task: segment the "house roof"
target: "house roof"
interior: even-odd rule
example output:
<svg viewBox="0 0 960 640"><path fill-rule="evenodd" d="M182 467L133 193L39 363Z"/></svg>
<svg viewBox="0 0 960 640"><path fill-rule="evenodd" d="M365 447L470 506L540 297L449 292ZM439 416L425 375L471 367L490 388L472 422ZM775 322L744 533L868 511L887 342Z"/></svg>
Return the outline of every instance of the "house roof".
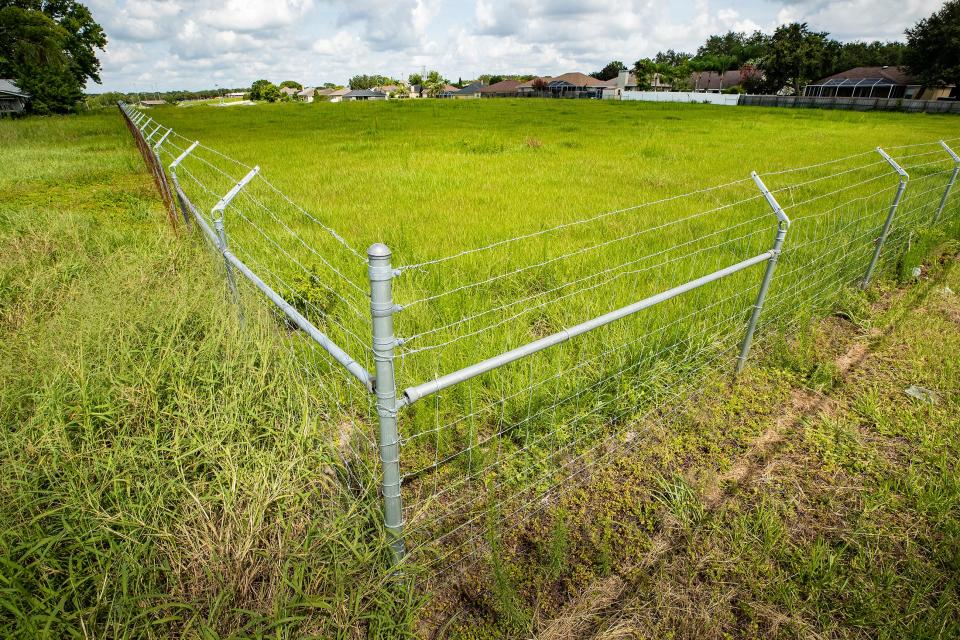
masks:
<svg viewBox="0 0 960 640"><path fill-rule="evenodd" d="M365 89L359 89L355 90L351 90L345 93L343 97L365 97L384 98L387 96L383 93L378 91Z"/></svg>
<svg viewBox="0 0 960 640"><path fill-rule="evenodd" d="M486 86L481 82L477 81L469 84L466 86L454 92L457 95L472 95L476 93Z"/></svg>
<svg viewBox="0 0 960 640"><path fill-rule="evenodd" d="M534 82L541 80L545 82L549 82L552 78L549 76L544 76L542 77L534 78L519 85L518 85L517 89L532 88Z"/></svg>
<svg viewBox="0 0 960 640"><path fill-rule="evenodd" d="M690 76L690 82L697 88L701 90L716 91L741 84L741 70L729 70L720 75L714 71L693 72Z"/></svg>
<svg viewBox="0 0 960 640"><path fill-rule="evenodd" d="M30 96L26 92L22 91L12 79L0 79L0 93L13 95L18 97L29 98Z"/></svg>
<svg viewBox="0 0 960 640"><path fill-rule="evenodd" d="M877 67L858 67L825 77L811 84L816 85L851 85L855 84L868 85L893 85L902 86L914 84L920 84L916 79L908 75L902 67L887 66Z"/></svg>
<svg viewBox="0 0 960 640"><path fill-rule="evenodd" d="M335 96L343 96L352 91L347 87L339 89L332 90L326 95Z"/></svg>
<svg viewBox="0 0 960 640"><path fill-rule="evenodd" d="M297 93L298 96L306 97L313 96L317 93L316 89L312 87L307 87Z"/></svg>
<svg viewBox="0 0 960 640"><path fill-rule="evenodd" d="M611 88L616 88L618 81L618 77L614 77L614 78L607 80L602 81L604 86ZM626 86L637 86L637 80L635 75L631 71L628 75Z"/></svg>
<svg viewBox="0 0 960 640"><path fill-rule="evenodd" d="M567 73L554 77L547 82L552 85L556 85L565 84L577 87L603 87L608 86L606 81L600 80L579 72Z"/></svg>
<svg viewBox="0 0 960 640"><path fill-rule="evenodd" d="M517 80L505 80L503 81L482 87L478 92L482 94L511 93L516 92L517 88L523 83Z"/></svg>

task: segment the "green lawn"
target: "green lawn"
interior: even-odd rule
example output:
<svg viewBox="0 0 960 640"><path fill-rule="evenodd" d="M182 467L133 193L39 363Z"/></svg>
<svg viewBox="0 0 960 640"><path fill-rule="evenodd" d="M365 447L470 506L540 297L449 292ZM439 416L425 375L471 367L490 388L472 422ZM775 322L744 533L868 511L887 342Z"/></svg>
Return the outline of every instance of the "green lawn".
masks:
<svg viewBox="0 0 960 640"><path fill-rule="evenodd" d="M0 634L16 637L523 637L538 631L557 637L663 636L952 635L957 601L951 576L956 516L956 312L957 271L929 259L957 246L956 198L938 228L928 226L950 166L931 146L893 151L911 169L911 181L875 285L866 295L846 287L862 275L897 181L869 150L960 137L955 118L934 116L545 101L420 102L375 104L258 105L257 109L152 109L149 114L183 134L164 149L166 162L193 138L261 170L292 202L257 181L225 216L231 247L370 368L364 262L321 226L333 228L358 252L377 239L392 245L396 264L409 265L634 204L777 170L867 152L843 163L766 177L777 192L794 221L766 311L752 368L736 387L728 375L763 268L755 269L412 406L400 415L405 474L452 455L447 464L408 481L404 490L411 545L447 536L413 555L400 584L388 577L380 530L372 420L367 399L299 335L283 330L254 290L241 290L242 321L224 283L221 263L193 231L172 232L118 113L0 122L0 322L0 448ZM402 272L395 287L401 304L487 279L494 281L411 306L396 317L398 335L409 337L478 313L494 311L403 345L399 384L414 384L768 249L774 218L749 181ZM205 212L247 169L202 148L181 167L185 190ZM869 343L869 358L849 374L836 355L858 340ZM909 383L937 391L935 407L902 395ZM786 466L774 484L750 465L781 458ZM444 573L439 569L476 544L478 561ZM804 394L828 395L834 403L826 413L808 410ZM810 330L810 319L834 312L846 317ZM865 184L807 203L856 177ZM785 447L767 449L763 435L773 428ZM923 263L922 284L897 293ZM616 279L578 281L603 271Z"/></svg>

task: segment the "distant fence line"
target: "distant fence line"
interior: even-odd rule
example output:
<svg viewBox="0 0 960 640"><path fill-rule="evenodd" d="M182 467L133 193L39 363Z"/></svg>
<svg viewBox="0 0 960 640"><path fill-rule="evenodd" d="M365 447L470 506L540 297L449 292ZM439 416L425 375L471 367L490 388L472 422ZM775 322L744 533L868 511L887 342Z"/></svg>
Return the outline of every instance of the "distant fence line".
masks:
<svg viewBox="0 0 960 640"><path fill-rule="evenodd" d="M669 102L692 103L706 103L725 106L736 106L740 98L739 94L729 94L702 92L694 92L622 91L621 100L630 101Z"/></svg>
<svg viewBox="0 0 960 640"><path fill-rule="evenodd" d="M950 198L960 167L960 157L948 146L960 138L868 151L804 167L769 172L545 228L454 253L395 264L389 247L376 243L364 255L320 219L274 188L259 171L180 135L129 105L118 104L176 225L176 205L220 254L231 293L237 301L239 282L248 281L294 332L284 338L324 357L304 359L304 367L323 381L316 389L332 394L333 420L356 420L361 437L379 452L376 462L353 448L351 456L375 468L387 541L396 562L413 551L425 565L443 571L484 547L484 528L492 518L545 508L553 497L638 440L630 427L639 419L668 415L712 373L727 367L739 374L747 361L754 338L767 328L784 329L833 303L848 283L867 288L881 263L894 264L917 236L957 211ZM362 419L364 404L377 428ZM653 208L658 216L632 215Z"/></svg>
<svg viewBox="0 0 960 640"><path fill-rule="evenodd" d="M838 97L749 95L740 95L738 104L746 106L766 106L804 108L817 108L860 111L892 111L960 114L960 101L952 100L927 100L896 98Z"/></svg>
<svg viewBox="0 0 960 640"><path fill-rule="evenodd" d="M960 101L952 100L927 100L895 98L841 97L757 95L749 94L730 94L699 92L622 91L621 100L631 101L705 103L727 106L752 106L798 108L815 108L858 111L893 111L917 113L945 113L960 114Z"/></svg>

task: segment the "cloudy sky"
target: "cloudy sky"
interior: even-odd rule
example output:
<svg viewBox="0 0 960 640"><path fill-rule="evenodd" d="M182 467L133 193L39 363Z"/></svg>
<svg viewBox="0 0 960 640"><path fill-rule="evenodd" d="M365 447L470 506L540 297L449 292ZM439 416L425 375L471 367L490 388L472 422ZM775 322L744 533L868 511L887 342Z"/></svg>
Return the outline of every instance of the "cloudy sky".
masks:
<svg viewBox="0 0 960 640"><path fill-rule="evenodd" d="M103 56L102 86L91 85L88 91L124 90L139 91L247 86L260 77L276 82L291 78L308 85L329 82L345 83L354 73L373 73L402 78L423 68L440 70L448 79L471 78L482 73L525 73L554 74L572 70L591 72L614 58L628 63L667 48L694 51L707 35L733 30L769 32L779 24L801 20L842 40L902 39L903 29L940 7L938 0L597 0L85 0L108 34L109 44Z"/></svg>

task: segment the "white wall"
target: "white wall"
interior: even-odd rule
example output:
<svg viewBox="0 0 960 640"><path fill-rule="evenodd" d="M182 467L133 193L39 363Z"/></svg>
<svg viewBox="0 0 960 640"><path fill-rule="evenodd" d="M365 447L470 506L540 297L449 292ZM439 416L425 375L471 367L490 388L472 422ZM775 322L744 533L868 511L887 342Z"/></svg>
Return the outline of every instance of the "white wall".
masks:
<svg viewBox="0 0 960 640"><path fill-rule="evenodd" d="M621 100L632 100L662 102L707 103L718 105L734 106L738 104L739 94L727 94L692 92L664 92L642 91L622 91Z"/></svg>

